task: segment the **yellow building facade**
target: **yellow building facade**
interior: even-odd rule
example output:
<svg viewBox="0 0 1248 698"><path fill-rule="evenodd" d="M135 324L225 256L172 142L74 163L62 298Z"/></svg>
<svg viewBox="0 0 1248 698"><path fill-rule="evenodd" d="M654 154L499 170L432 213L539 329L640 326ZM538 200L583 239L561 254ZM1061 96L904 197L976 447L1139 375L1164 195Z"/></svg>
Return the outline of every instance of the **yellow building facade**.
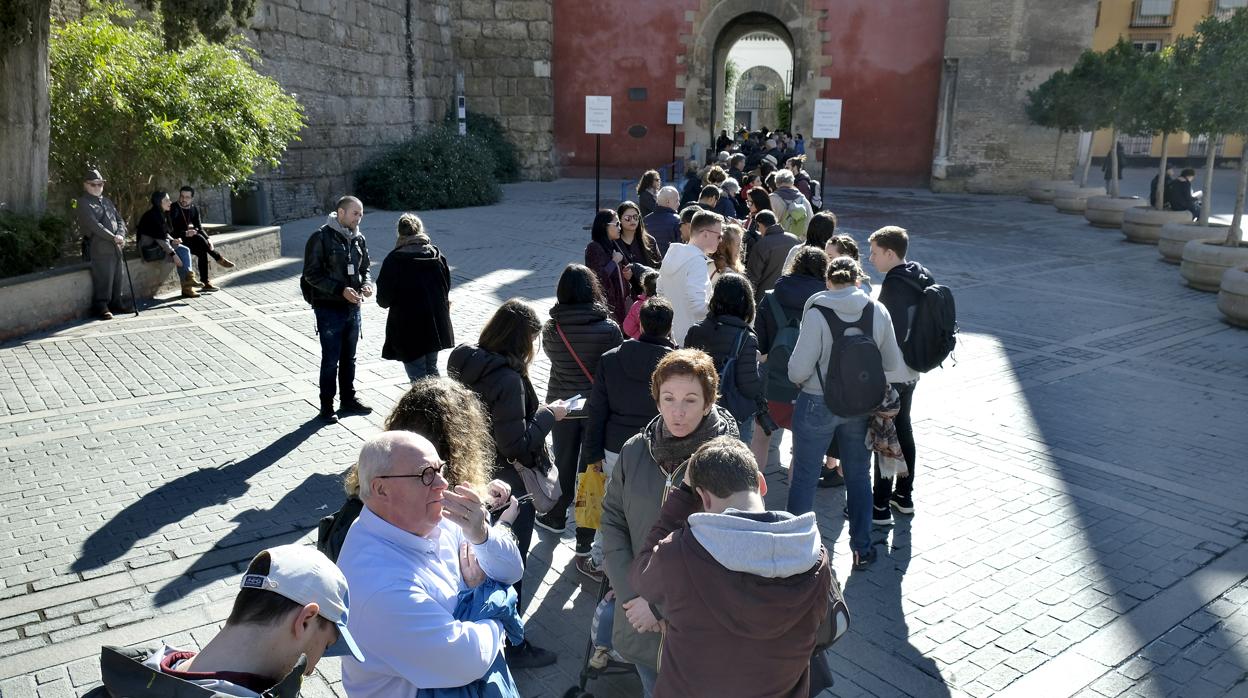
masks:
<svg viewBox="0 0 1248 698"><path fill-rule="evenodd" d="M1098 4L1097 21L1093 36L1093 50L1102 51L1111 47L1121 38L1126 38L1142 51L1156 51L1174 43L1179 36L1193 34L1198 23L1211 14L1225 16L1242 7L1248 7L1248 0L1101 0ZM1205 158L1208 141L1203 135L1171 134L1168 145L1168 157ZM1127 157L1160 157L1161 137L1120 134ZM1239 137L1222 137L1215 144L1217 157L1240 157L1245 145ZM1092 148L1093 156L1103 156L1108 152L1112 133L1107 129L1095 133Z"/></svg>

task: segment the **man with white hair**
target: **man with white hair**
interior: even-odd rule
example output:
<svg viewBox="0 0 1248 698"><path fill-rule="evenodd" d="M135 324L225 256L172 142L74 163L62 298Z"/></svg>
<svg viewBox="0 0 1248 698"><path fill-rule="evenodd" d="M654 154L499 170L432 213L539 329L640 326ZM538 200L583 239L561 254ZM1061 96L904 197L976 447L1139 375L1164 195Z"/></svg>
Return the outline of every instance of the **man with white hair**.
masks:
<svg viewBox="0 0 1248 698"><path fill-rule="evenodd" d="M665 255L671 243L680 241L680 219L677 213L680 200L680 192L672 186L663 186L656 196L657 204L656 209L644 218L645 229L653 236L657 244L660 258Z"/></svg>
<svg viewBox="0 0 1248 698"><path fill-rule="evenodd" d="M365 507L346 537L338 562L352 588L353 601L349 627L368 661L343 660L342 669L344 687L351 698L416 697L418 689L463 687L485 675L504 648L504 630L496 619L476 622L456 620L453 614L461 590L478 586L486 577L509 586L523 577L523 563L508 525L518 511L515 500L496 526L489 526L489 511L479 494L461 484L450 490L444 475L445 466L432 443L413 432L387 431L370 439L362 447L358 463L360 495ZM511 490L498 480L489 484L492 501L507 502Z"/></svg>
<svg viewBox="0 0 1248 698"><path fill-rule="evenodd" d="M777 171L775 175L776 191L770 194L771 206L777 217L777 221L785 230L802 239L806 238L806 231L811 218L814 214L813 208L808 200L795 185L795 176L792 170L784 169Z"/></svg>

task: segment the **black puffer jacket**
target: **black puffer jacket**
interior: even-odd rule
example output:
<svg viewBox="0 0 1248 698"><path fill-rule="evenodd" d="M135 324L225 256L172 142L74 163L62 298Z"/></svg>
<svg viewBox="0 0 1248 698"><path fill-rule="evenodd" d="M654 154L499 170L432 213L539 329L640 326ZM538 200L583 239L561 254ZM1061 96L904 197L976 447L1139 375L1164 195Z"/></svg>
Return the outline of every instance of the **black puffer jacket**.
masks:
<svg viewBox="0 0 1248 698"><path fill-rule="evenodd" d="M426 238L418 238L412 242L396 248L386 256L377 279L377 302L379 307L389 309L386 326L386 336L381 358L406 362L419 359L430 353L453 347L455 343L449 303L450 277L449 266L439 249Z"/></svg>
<svg viewBox="0 0 1248 698"><path fill-rule="evenodd" d="M776 282L774 289L761 297L758 303L758 310L754 324L754 329L757 336L759 351L765 355L769 353L773 342L784 323L774 315L771 303L766 300L767 294L774 295L789 319L800 322L806 302L812 295L827 290L823 280L814 277L799 275L785 275Z"/></svg>
<svg viewBox="0 0 1248 698"><path fill-rule="evenodd" d="M619 453L624 443L655 417L659 412L650 390L650 378L659 361L676 347L667 339L644 334L635 340L629 340L602 355L595 377L595 383L587 405L588 417L582 448L582 462L590 463L602 460L606 451Z"/></svg>
<svg viewBox="0 0 1248 698"><path fill-rule="evenodd" d="M542 348L552 363L545 401L562 400L579 394L588 399L592 388L590 377L594 375L603 353L620 345L623 340L622 329L608 315L604 308L591 304L556 304L550 311L551 320L547 321L542 330ZM575 353L576 359L559 334L558 327ZM584 368L583 372L577 361L578 357Z"/></svg>
<svg viewBox="0 0 1248 698"><path fill-rule="evenodd" d="M489 412L496 453L496 473L512 470L507 465L509 460L515 460L524 465L547 471L551 465L545 446L545 440L556 420L553 413L538 402L536 394L528 377L515 370L504 357L466 343L455 348L448 358L448 373L478 394Z"/></svg>
<svg viewBox="0 0 1248 698"><path fill-rule="evenodd" d="M733 351L740 332L745 332L736 364L736 381L738 389L743 396L754 401L761 411L767 407L763 393L763 384L758 369L758 341L749 325L738 317L727 315L712 315L691 327L686 337L685 347L701 349L711 356L717 368L721 370ZM750 415L732 415L740 421Z"/></svg>

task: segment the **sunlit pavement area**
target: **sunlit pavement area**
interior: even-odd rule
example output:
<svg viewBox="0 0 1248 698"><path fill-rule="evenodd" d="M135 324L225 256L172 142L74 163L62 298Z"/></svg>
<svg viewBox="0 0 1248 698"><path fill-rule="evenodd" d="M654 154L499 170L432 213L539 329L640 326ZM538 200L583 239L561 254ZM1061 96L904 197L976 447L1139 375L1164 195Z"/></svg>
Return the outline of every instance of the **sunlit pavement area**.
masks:
<svg viewBox="0 0 1248 698"><path fill-rule="evenodd" d="M1223 324L1213 295L1188 289L1152 246L1129 245L1121 234L1013 196L934 195L925 190L833 189L826 201L860 243L880 225L903 225L912 234L912 255L955 291L962 330L954 359L919 382L914 410L918 455L914 514L872 534L882 555L872 568L850 574L843 488L818 491L817 513L854 617L851 633L832 650L836 695L1205 696L1248 694L1248 480L1248 333ZM170 299L111 322L85 322L0 346L0 502L0 695L79 696L97 684L99 645L163 641L188 648L206 642L225 618L243 567L264 546L314 539L316 521L342 504L341 476L406 387L401 364L380 360L386 311L366 303L357 385L376 413L324 427L316 421L318 348L312 314L297 291L303 243L321 219L284 224L282 260L222 278L222 292L192 300ZM593 211L592 179L509 185L499 206L420 214L454 268L453 312L459 341L472 341L494 308L510 296L526 297L546 313L563 264L581 260ZM531 641L560 654L556 666L516 674L525 696L560 696L578 680L597 589L572 566L572 531L561 539L538 529L528 567L526 624ZM391 247L397 213L368 211L362 224L377 264ZM305 685L304 696L344 695L338 660L324 660ZM595 680L588 687L597 696L639 696L639 683L628 675ZM772 507L786 502L788 439L781 464L767 467ZM532 369L541 394L549 368L543 356ZM1142 194L1151 172L1126 178ZM603 194L618 197L619 182L608 182Z"/></svg>

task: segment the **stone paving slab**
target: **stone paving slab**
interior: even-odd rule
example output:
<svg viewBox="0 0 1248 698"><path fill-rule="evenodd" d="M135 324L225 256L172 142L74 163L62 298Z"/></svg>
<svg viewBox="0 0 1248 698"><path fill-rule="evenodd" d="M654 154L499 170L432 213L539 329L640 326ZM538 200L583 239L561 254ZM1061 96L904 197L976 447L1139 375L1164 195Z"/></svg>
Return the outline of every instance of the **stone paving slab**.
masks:
<svg viewBox="0 0 1248 698"><path fill-rule="evenodd" d="M860 240L881 224L909 226L914 257L956 290L963 333L954 360L923 378L916 394L917 514L873 533L883 555L870 570L850 574L841 489L820 490L815 504L821 530L854 613L853 630L832 652L837 696L1042 695L1243 695L1248 692L1248 630L1241 610L1248 597L1248 487L1242 478L1248 334L1221 323L1211 295L1188 290L1150 248L1017 198L853 189L828 192L844 228ZM98 682L98 646L158 640L198 647L223 622L243 564L267 544L313 540L316 520L341 504L340 476L405 388L401 364L379 360L386 312L366 303L359 369L360 390L378 410L328 428L313 425L318 347L313 319L296 290L303 244L321 219L284 225L283 260L225 277L221 293L196 300L169 299L133 318L73 325L0 346L0 629L0 696L79 696ZM592 214L592 181L510 184L500 206L420 214L453 266L453 314L459 341L471 341L499 302L517 295L547 312L561 266L580 259ZM560 656L556 666L516 674L524 696L559 696L578 681L596 588L574 571L571 538L538 530L527 572L529 633ZM395 213L369 211L363 226L378 265L392 244ZM339 662L326 659L305 685L304 696L342 696ZM638 696L634 676L595 680L589 687L597 696ZM787 471L769 468L769 503L778 509L787 495ZM550 367L541 352L531 371L541 391Z"/></svg>

